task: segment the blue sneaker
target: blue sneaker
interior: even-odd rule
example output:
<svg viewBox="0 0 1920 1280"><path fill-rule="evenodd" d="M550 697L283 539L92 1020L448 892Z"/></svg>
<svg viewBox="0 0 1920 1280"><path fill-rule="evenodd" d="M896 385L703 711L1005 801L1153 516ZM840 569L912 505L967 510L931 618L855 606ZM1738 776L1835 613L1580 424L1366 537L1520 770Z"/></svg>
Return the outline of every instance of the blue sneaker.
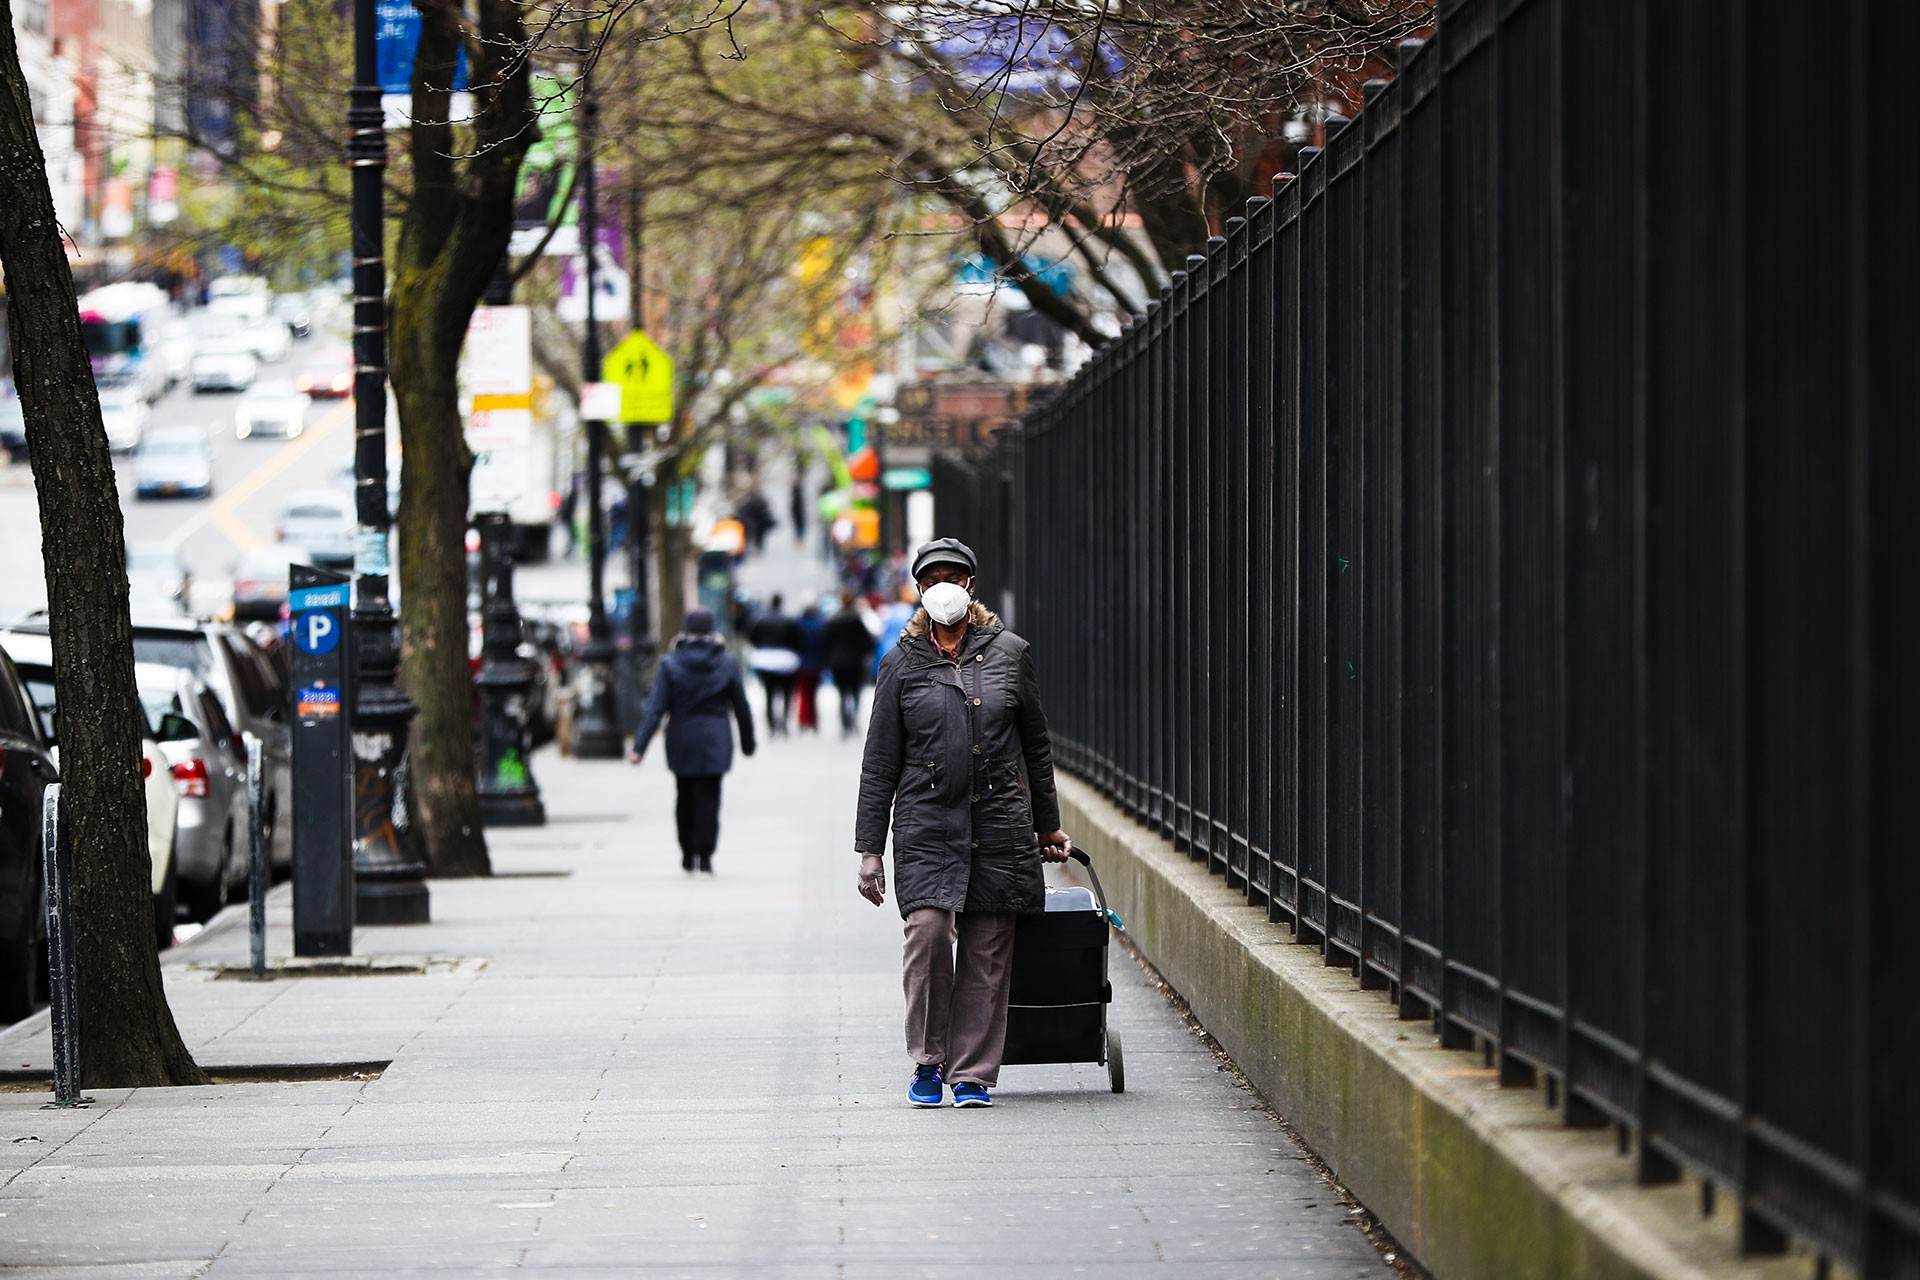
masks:
<svg viewBox="0 0 1920 1280"><path fill-rule="evenodd" d="M917 1065L908 1090L908 1097L911 1104L920 1107L938 1107L944 1104L944 1087L942 1066L938 1064L923 1064Z"/></svg>
<svg viewBox="0 0 1920 1280"><path fill-rule="evenodd" d="M989 1107L993 1105L989 1090L983 1085L971 1082L956 1082L953 1086L954 1106L958 1108L981 1107Z"/></svg>

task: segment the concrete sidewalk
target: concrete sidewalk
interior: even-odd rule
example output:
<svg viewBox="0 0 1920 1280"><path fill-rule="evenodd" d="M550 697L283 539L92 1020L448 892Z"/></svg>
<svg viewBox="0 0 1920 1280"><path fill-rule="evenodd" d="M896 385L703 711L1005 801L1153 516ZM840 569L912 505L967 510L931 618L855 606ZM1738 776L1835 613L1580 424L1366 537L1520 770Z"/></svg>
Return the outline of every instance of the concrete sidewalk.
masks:
<svg viewBox="0 0 1920 1280"><path fill-rule="evenodd" d="M358 931L356 953L398 971L246 983L218 973L246 963L245 919L237 909L167 959L168 992L182 1031L205 1067L305 1067L391 1061L377 1078L95 1093L86 1110L43 1111L46 1092L0 1092L0 1265L24 1275L153 1276L472 1274L525 1267L572 1275L815 1277L1146 1275L1349 1278L1391 1275L1337 1195L1116 946L1112 1021L1125 1037L1128 1092L1114 1096L1100 1067L1007 1067L991 1111L913 1110L904 1101L898 916L857 899L850 839L859 744L829 738L775 742L729 777L716 879L685 878L672 842L671 781L657 758L641 769L541 756L535 763L553 821L543 829L492 833L494 879L433 883L432 925ZM44 1015L0 1036L0 1067L48 1064ZM291 948L286 889L274 893L270 956L284 962Z"/></svg>

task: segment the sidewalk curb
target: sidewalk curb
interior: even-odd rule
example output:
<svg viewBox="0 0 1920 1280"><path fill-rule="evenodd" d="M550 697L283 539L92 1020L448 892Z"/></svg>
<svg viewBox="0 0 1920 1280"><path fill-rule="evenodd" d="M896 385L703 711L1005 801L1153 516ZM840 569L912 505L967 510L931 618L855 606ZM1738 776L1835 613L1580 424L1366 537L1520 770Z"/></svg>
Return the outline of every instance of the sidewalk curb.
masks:
<svg viewBox="0 0 1920 1280"><path fill-rule="evenodd" d="M194 963L194 952L205 944L205 940L219 936L238 928L243 931L248 927L249 913L248 903L231 903L219 912L194 936L159 953L159 962L163 972L170 968L185 970ZM32 1040L49 1032L50 1008L42 1008L25 1018L0 1028L0 1050L11 1044ZM290 882L269 890L269 902L275 893L291 894Z"/></svg>
<svg viewBox="0 0 1920 1280"><path fill-rule="evenodd" d="M1064 825L1091 856L1132 940L1261 1093L1393 1236L1439 1280L1726 1280L1731 1277L1804 1278L1811 1263L1804 1252L1766 1260L1739 1257L1729 1208L1703 1221L1697 1181L1652 1189L1634 1183L1632 1162L1616 1153L1614 1131L1565 1129L1534 1089L1505 1088L1474 1051L1440 1049L1426 1022L1402 1022L1381 993L1361 991L1345 970L1325 967L1317 951L1294 944L1293 934L1078 779L1058 777Z"/></svg>

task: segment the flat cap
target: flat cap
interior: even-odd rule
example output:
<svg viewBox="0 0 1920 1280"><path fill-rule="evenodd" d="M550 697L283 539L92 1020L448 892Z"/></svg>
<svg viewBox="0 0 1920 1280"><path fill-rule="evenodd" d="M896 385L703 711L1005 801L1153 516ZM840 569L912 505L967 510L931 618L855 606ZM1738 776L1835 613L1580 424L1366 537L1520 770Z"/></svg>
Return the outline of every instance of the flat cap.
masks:
<svg viewBox="0 0 1920 1280"><path fill-rule="evenodd" d="M977 574L977 560L972 550L965 544L957 539L949 537L936 539L922 545L915 554L911 571L913 578L917 581L925 568L936 563L951 563L961 565L971 574Z"/></svg>

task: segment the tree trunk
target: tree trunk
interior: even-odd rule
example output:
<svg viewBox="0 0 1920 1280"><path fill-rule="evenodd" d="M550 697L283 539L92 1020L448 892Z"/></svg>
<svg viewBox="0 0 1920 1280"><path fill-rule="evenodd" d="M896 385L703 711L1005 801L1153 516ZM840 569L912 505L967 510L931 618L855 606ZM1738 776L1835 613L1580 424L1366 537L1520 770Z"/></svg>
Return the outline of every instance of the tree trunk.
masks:
<svg viewBox="0 0 1920 1280"><path fill-rule="evenodd" d="M472 313L507 252L513 221L512 201L521 160L537 129L528 83L527 36L513 0L476 0L477 32L469 32L470 13L460 4L421 0L422 25L414 63L408 148L415 188L401 221L391 299L391 374L403 448L398 536L404 673L407 691L419 709L411 744L411 780L425 838L429 875L441 877L486 875L492 872L478 806L473 689L468 659L465 544L471 462L457 400L458 361ZM450 90L459 50L469 33L475 103L470 136L455 138Z"/></svg>
<svg viewBox="0 0 1920 1280"><path fill-rule="evenodd" d="M82 1081L91 1088L205 1083L173 1021L158 967L141 767L140 709L135 690L122 515L90 366L80 332L74 287L55 213L7 6L0 8L0 190L0 260L4 260L9 326L39 506L56 682L62 695L61 752L66 822L72 838L75 915L86 927L76 930Z"/></svg>
<svg viewBox="0 0 1920 1280"><path fill-rule="evenodd" d="M399 305L398 298L414 284L406 265L396 274L391 346L392 380L401 425L402 459L397 545L402 596L403 667L406 690L419 709L409 746L412 792L424 834L429 875L440 877L488 875L491 868L478 807L472 680L469 666L465 537L471 460L460 425L453 371L459 348L450 356L434 350L431 307Z"/></svg>
<svg viewBox="0 0 1920 1280"><path fill-rule="evenodd" d="M689 604L686 592L687 560L690 549L690 530L683 524L671 524L666 517L668 496L675 473L671 467L662 471L663 482L652 486L652 515L656 531L654 542L656 594L662 651L671 644L672 637L679 633Z"/></svg>
<svg viewBox="0 0 1920 1280"><path fill-rule="evenodd" d="M672 470L661 470L662 484L653 487L653 579L660 620L660 650L672 645L687 615L687 531L682 524L670 524L666 518L666 495L672 491Z"/></svg>

